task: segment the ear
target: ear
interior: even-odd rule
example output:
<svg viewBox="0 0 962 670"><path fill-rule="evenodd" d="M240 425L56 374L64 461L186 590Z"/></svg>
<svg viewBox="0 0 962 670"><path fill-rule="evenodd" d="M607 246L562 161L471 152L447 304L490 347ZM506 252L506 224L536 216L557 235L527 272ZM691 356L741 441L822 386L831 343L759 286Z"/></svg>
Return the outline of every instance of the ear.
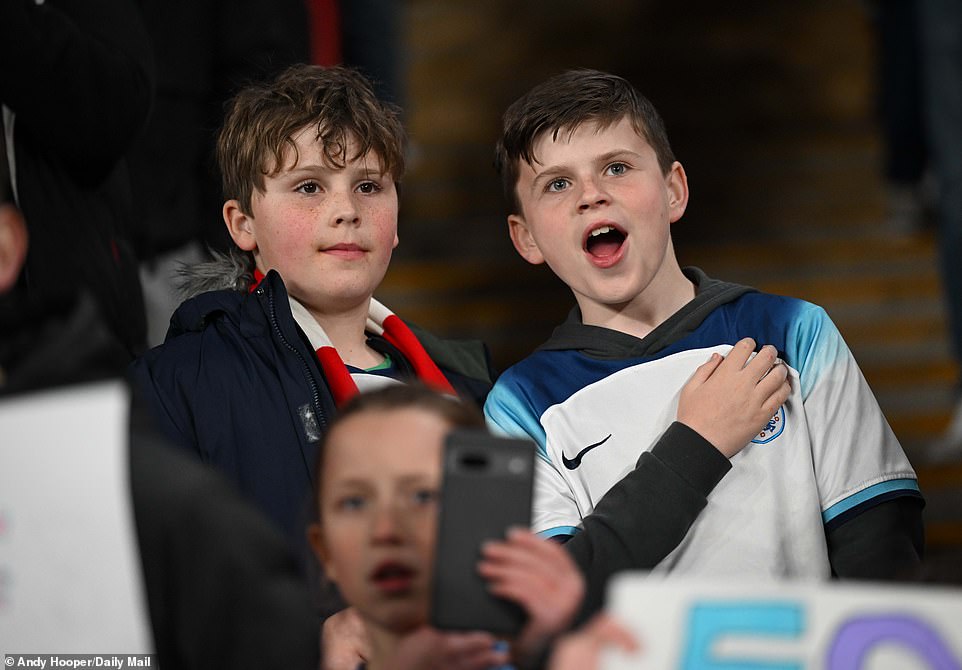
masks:
<svg viewBox="0 0 962 670"><path fill-rule="evenodd" d="M321 525L317 523L311 523L307 529L307 538L312 549L318 561L324 569L325 578L333 582L337 582L336 572L333 565L328 562L328 554L322 531Z"/></svg>
<svg viewBox="0 0 962 670"><path fill-rule="evenodd" d="M689 194L687 180L687 176L683 167L680 162L675 161L665 179L666 187L668 195L669 215L669 221L673 223L680 219L686 210Z"/></svg>
<svg viewBox="0 0 962 670"><path fill-rule="evenodd" d="M26 257L28 242L27 230L22 216L17 208L9 204L0 205L0 294L7 292L14 284L19 276Z"/></svg>
<svg viewBox="0 0 962 670"><path fill-rule="evenodd" d="M508 224L510 236L516 250L529 263L537 265L545 262L544 257L539 248L523 216L514 214L508 216Z"/></svg>
<svg viewBox="0 0 962 670"><path fill-rule="evenodd" d="M236 199L226 201L222 211L224 220L230 235L239 248L246 251L255 251L257 247L253 223L254 217L245 213Z"/></svg>

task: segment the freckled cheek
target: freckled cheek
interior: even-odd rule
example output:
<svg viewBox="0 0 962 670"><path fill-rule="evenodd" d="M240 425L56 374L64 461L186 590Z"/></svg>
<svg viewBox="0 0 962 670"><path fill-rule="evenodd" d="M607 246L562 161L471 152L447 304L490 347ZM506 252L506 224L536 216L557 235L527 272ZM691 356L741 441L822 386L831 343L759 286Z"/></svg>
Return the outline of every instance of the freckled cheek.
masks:
<svg viewBox="0 0 962 670"><path fill-rule="evenodd" d="M398 209L396 205L386 205L372 205L367 213L367 220L371 222L378 231L379 236L386 245L392 244L394 238L397 233L397 225Z"/></svg>
<svg viewBox="0 0 962 670"><path fill-rule="evenodd" d="M298 210L281 219L277 231L276 239L281 243L277 245L284 253L296 254L312 248L315 242L315 218L305 215L303 211Z"/></svg>

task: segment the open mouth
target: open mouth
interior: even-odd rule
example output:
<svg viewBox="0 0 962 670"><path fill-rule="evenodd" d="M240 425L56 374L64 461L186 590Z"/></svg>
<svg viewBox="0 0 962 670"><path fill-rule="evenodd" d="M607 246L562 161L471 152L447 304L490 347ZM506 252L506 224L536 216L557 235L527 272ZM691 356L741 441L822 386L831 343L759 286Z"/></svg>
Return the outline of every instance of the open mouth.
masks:
<svg viewBox="0 0 962 670"><path fill-rule="evenodd" d="M599 259L612 257L617 253L626 239L626 235L621 231L611 225L604 225L591 230L586 239L584 245L585 251L591 255Z"/></svg>
<svg viewBox="0 0 962 670"><path fill-rule="evenodd" d="M410 588L415 577L415 571L408 567L402 564L394 562L387 562L380 565L371 575L371 581L381 590L388 593L395 593L405 591Z"/></svg>

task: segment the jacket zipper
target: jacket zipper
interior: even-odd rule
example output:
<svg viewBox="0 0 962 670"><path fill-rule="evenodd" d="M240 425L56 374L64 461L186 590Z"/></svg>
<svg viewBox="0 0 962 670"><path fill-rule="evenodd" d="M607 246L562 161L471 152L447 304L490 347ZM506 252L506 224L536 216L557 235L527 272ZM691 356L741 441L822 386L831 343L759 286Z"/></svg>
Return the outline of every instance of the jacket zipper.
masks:
<svg viewBox="0 0 962 670"><path fill-rule="evenodd" d="M319 395L320 395L317 383L310 371L310 367L304 359L300 352L288 341L282 332L277 321L273 290L267 293L269 309L269 315L272 327L275 333L285 347L295 354L300 362L305 375L310 385L312 392L314 410L316 418L320 426L322 435L326 431L327 425L327 419L321 408ZM259 286L256 290L259 294L264 295L265 290L263 286Z"/></svg>

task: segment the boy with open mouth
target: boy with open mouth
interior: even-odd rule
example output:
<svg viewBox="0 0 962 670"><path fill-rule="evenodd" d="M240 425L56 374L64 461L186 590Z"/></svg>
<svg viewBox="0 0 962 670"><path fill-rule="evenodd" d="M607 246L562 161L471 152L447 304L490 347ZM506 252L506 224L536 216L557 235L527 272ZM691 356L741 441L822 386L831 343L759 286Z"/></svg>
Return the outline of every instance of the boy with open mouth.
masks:
<svg viewBox="0 0 962 670"><path fill-rule="evenodd" d="M824 310L810 303L712 279L699 269L680 267L669 230L685 213L689 195L686 172L672 153L663 122L650 102L621 77L590 70L573 70L540 83L507 109L496 160L509 206L508 229L517 252L531 264L546 263L571 289L577 305L544 345L500 376L484 407L490 423L503 432L531 437L540 447L532 528L564 541L588 575L589 593L616 568L647 568L659 573L726 576L894 578L913 576L920 563L923 503L914 472L841 336ZM789 371L792 395L765 405L770 418L759 431L741 431L726 422L739 408L673 421L684 386L709 353L749 358L756 342L774 346ZM603 524L597 518L603 498L654 461L662 474L636 483L631 506L607 500ZM639 528L635 536L598 532L598 528L628 528L632 522Z"/></svg>

